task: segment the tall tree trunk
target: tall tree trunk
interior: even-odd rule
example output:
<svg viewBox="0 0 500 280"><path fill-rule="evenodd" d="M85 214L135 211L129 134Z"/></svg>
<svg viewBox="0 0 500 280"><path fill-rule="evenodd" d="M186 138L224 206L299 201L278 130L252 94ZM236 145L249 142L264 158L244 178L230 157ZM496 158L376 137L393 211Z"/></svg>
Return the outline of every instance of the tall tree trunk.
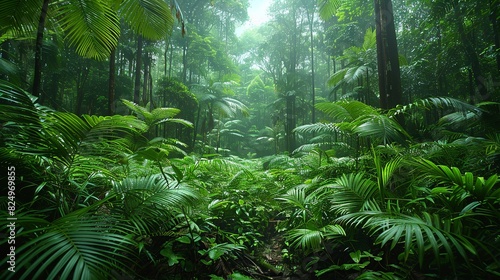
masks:
<svg viewBox="0 0 500 280"><path fill-rule="evenodd" d="M489 1L490 7L490 20L492 24L492 27L494 35L494 40L496 51L496 55L497 69L500 73L500 25L498 20L499 4L500 4L498 0L491 0Z"/></svg>
<svg viewBox="0 0 500 280"><path fill-rule="evenodd" d="M143 75L145 76L143 78L142 99L145 107L147 103L151 101L150 99L149 101L149 93L148 89L149 85L149 70L150 72L149 64L150 66L149 59L149 53L146 51L144 55L144 71Z"/></svg>
<svg viewBox="0 0 500 280"><path fill-rule="evenodd" d="M391 0L374 0L374 5L376 21L376 32L377 58L379 79L380 105L382 109L390 109L402 103L402 93L400 75L400 68L398 56L398 52L394 20L392 2Z"/></svg>
<svg viewBox="0 0 500 280"><path fill-rule="evenodd" d="M311 113L312 115L311 120L312 118L312 123L315 123L316 116L315 101L316 94L315 91L315 74L314 53L313 31L314 12L309 13L311 12L308 11L309 24L310 38L310 44L311 52L310 50L311 60L311 76L312 96L312 111Z"/></svg>
<svg viewBox="0 0 500 280"><path fill-rule="evenodd" d="M6 61L7 61L11 60L8 58L10 57L9 53L10 43L10 39L7 39L9 40L5 40L0 46L1 52L1 58ZM0 73L0 79L5 80L7 80L9 75L6 73Z"/></svg>
<svg viewBox="0 0 500 280"><path fill-rule="evenodd" d="M436 59L436 70L435 74L437 78L437 93L434 95L438 96L442 94L444 90L443 87L443 83L444 76L442 72L441 54L440 56L440 54L442 50L442 42L441 27L439 23L437 26L437 35L436 35L438 39L438 51L439 55Z"/></svg>
<svg viewBox="0 0 500 280"><path fill-rule="evenodd" d="M168 60L167 58L169 49L171 48L169 46L170 44L168 40L165 43L164 60L164 76L167 76L167 68Z"/></svg>
<svg viewBox="0 0 500 280"><path fill-rule="evenodd" d="M199 126L201 111L201 104L198 104L197 113L196 122L195 120L193 131L192 148L194 150L196 142L197 132L199 130Z"/></svg>
<svg viewBox="0 0 500 280"><path fill-rule="evenodd" d="M185 85L187 81L187 61L188 43L188 38L185 38L183 46L182 59L183 67L182 76L182 80Z"/></svg>
<svg viewBox="0 0 500 280"><path fill-rule="evenodd" d="M76 86L77 86L77 95L76 100L77 104L76 105L76 114L80 116L83 112L82 107L84 99L84 93L85 95L84 89L84 85L85 85L90 72L90 68L85 65L83 65L79 67L80 69L80 73L78 74Z"/></svg>
<svg viewBox="0 0 500 280"><path fill-rule="evenodd" d="M296 125L296 118L295 101L296 97L295 88L297 76L296 74L297 56L297 47L298 43L297 36L299 36L297 31L296 11L297 13L295 6L292 9L292 15L293 23L291 35L290 58L289 66L287 68L286 85L285 89L286 107L286 115L285 138L286 149L291 155L295 149L295 134L293 131Z"/></svg>
<svg viewBox="0 0 500 280"><path fill-rule="evenodd" d="M142 58L142 54L143 42L142 35L138 35L137 46L136 62L134 92L134 101L136 104L140 104L140 100L141 80L141 74Z"/></svg>
<svg viewBox="0 0 500 280"><path fill-rule="evenodd" d="M295 106L295 102L296 96L294 91L287 92L285 97L286 99L286 108L285 137L285 143L286 149L290 155L292 154L295 149L295 134L292 132L295 127Z"/></svg>
<svg viewBox="0 0 500 280"><path fill-rule="evenodd" d="M108 92L108 114L110 115L114 115L115 88L116 72L116 64L115 57L116 49L113 49L110 54L109 63L109 71Z"/></svg>
<svg viewBox="0 0 500 280"><path fill-rule="evenodd" d="M42 54L43 38L46 18L48 7L50 0L44 0L42 6L41 12L38 24L36 41L35 46L35 55L34 76L33 81L32 94L37 97L40 96L41 83L42 69Z"/></svg>
<svg viewBox="0 0 500 280"><path fill-rule="evenodd" d="M173 44L171 44L169 60L169 64L168 77L171 78L172 76L172 69L173 53L174 49Z"/></svg>
<svg viewBox="0 0 500 280"><path fill-rule="evenodd" d="M463 17L458 3L454 3L454 8L455 20L461 41L462 45L467 56L470 62L474 78L475 84L483 101L490 99L487 88L484 82L484 78L480 64L478 55L476 52L471 39L467 35L462 21Z"/></svg>

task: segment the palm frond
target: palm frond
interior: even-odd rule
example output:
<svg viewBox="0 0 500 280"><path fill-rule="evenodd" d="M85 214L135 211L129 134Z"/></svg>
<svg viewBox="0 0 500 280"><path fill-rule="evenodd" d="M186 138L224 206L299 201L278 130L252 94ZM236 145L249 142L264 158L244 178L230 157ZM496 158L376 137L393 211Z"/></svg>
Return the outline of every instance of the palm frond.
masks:
<svg viewBox="0 0 500 280"><path fill-rule="evenodd" d="M148 108L139 105L133 102L128 100L122 99L122 103L144 120L149 129L156 125L163 123L176 123L184 125L188 127L192 127L194 125L188 121L183 119L173 118L175 116L180 113L180 109L174 108L170 108L166 107L156 108L150 111Z"/></svg>
<svg viewBox="0 0 500 280"><path fill-rule="evenodd" d="M393 142L403 143L410 138L409 134L393 119L386 116L376 114L378 115L373 115L365 116L357 121L358 125L352 130L357 134L362 137L369 137L375 140L380 139L384 145Z"/></svg>
<svg viewBox="0 0 500 280"><path fill-rule="evenodd" d="M135 227L137 233L146 234L154 233L172 221L172 219L176 214L181 213L182 207L189 207L195 205L200 198L199 194L193 189L187 186L180 184L176 186L171 185L159 176L147 176L149 177L131 178L127 178L119 182L115 182L112 190L108 196L115 197L117 202L112 211L123 216L129 223Z"/></svg>
<svg viewBox="0 0 500 280"><path fill-rule="evenodd" d="M316 104L316 108L321 111L328 115L329 117L333 118L335 122L349 122L358 118L368 115L378 115L377 110L370 106L359 101L351 100L342 100L330 103L328 102L323 102Z"/></svg>
<svg viewBox="0 0 500 280"><path fill-rule="evenodd" d="M325 241L331 239L347 235L344 230L340 225L328 225L321 228L302 228L294 229L287 231L286 236L287 240L291 241L291 246L294 247L299 248L305 251L316 251L322 248Z"/></svg>
<svg viewBox="0 0 500 280"><path fill-rule="evenodd" d="M336 133L341 133L342 131L339 127L339 125L334 123L316 123L312 124L307 124L299 126L294 129L294 132L301 133L309 133L313 134L326 133L333 135Z"/></svg>
<svg viewBox="0 0 500 280"><path fill-rule="evenodd" d="M344 80L348 70L349 70L349 68L345 68L340 70L335 73L328 79L327 84L330 86L335 86L339 84L340 82Z"/></svg>
<svg viewBox="0 0 500 280"><path fill-rule="evenodd" d="M57 278L66 279L104 279L114 270L122 271L134 263L129 257L134 255L135 243L125 236L130 232L130 228L124 225L120 225L118 220L111 216L102 217L98 216L81 215L76 212L57 220L50 224L36 229L36 237L17 248L16 263L16 268L21 274L8 272L3 274L2 279L53 279Z"/></svg>
<svg viewBox="0 0 500 280"><path fill-rule="evenodd" d="M59 20L63 29L66 33L66 38L71 46L75 47L78 54L87 57L103 60L109 57L110 52L117 46L120 34L119 19L116 13L106 2L93 0L89 1L84 1L72 0L57 6L56 16Z"/></svg>
<svg viewBox="0 0 500 280"><path fill-rule="evenodd" d="M0 80L0 103L0 122L5 123L12 122L22 124L37 124L40 120L35 102L36 98L20 88L4 80Z"/></svg>
<svg viewBox="0 0 500 280"><path fill-rule="evenodd" d="M330 117L335 121L340 122L347 121L351 121L353 120L353 116L339 103L335 102L322 102L316 104L315 107L319 110L326 114Z"/></svg>
<svg viewBox="0 0 500 280"><path fill-rule="evenodd" d="M319 13L321 18L326 21L333 17L340 6L342 2L342 0L319 0Z"/></svg>
<svg viewBox="0 0 500 280"><path fill-rule="evenodd" d="M378 210L376 209L370 209L378 205L371 202L380 198L380 194L376 183L370 179L364 178L364 173L358 173L356 174L352 173L350 174L344 174L335 180L334 183L325 186L334 190L328 197L331 204L331 208L335 213L343 215L344 214L353 213L366 210Z"/></svg>
<svg viewBox="0 0 500 280"><path fill-rule="evenodd" d="M33 36L34 32L35 32L40 13L40 2L37 0L22 1L12 0L6 0L0 2L0 14L4 15L0 19L0 34L3 35L8 31L12 31L16 34L16 38L20 38L24 37Z"/></svg>
<svg viewBox="0 0 500 280"><path fill-rule="evenodd" d="M391 158L383 167L381 162L380 155L374 151L373 156L377 174L377 180L379 188L380 193L383 194L388 186L392 176L396 170L400 166L403 161L403 157L397 157Z"/></svg>
<svg viewBox="0 0 500 280"><path fill-rule="evenodd" d="M215 107L219 110L222 116L227 117L233 117L237 114L235 113L241 112L244 116L248 116L249 114L249 110L247 106L240 101L233 98L225 97L220 100L215 101L214 103Z"/></svg>
<svg viewBox="0 0 500 280"><path fill-rule="evenodd" d="M153 40L157 40L165 38L166 34L169 34L173 28L174 22L174 18L168 5L165 1L159 0L126 0L121 3L119 10L119 12L135 33L140 34L146 38Z"/></svg>
<svg viewBox="0 0 500 280"><path fill-rule="evenodd" d="M471 127L477 124L479 120L480 115L479 115L475 112L453 112L455 113L451 113L444 116L439 120L439 124L451 125L452 126Z"/></svg>
<svg viewBox="0 0 500 280"><path fill-rule="evenodd" d="M430 97L405 105L399 105L389 111L389 116L393 116L402 113L409 113L414 110L418 110L422 109L426 110L435 109L452 109L458 112L465 113L471 112L475 114L481 114L482 110L481 108L453 98L447 97Z"/></svg>
<svg viewBox="0 0 500 280"><path fill-rule="evenodd" d="M217 158L212 159L201 159L197 161L195 165L199 168L209 172L223 172L236 173L242 171L251 178L253 178L253 173L247 168L243 165L237 162L233 161L229 159Z"/></svg>
<svg viewBox="0 0 500 280"><path fill-rule="evenodd" d="M498 187L499 179L497 174L491 176L486 180L482 177L476 177L470 172L465 172L464 174L456 167L450 167L442 165L436 165L431 160L422 159L417 161L416 164L423 172L424 177L430 179L438 179L440 183L447 183L458 187L466 191L476 199L482 201L490 200L494 201L500 198L500 190ZM461 194L462 200L466 198Z"/></svg>
<svg viewBox="0 0 500 280"><path fill-rule="evenodd" d="M366 211L364 212L352 213L339 217L337 221L369 229L371 234L376 236L376 242L384 246L390 243L390 250L394 249L399 243L404 249L404 260L406 261L412 252L416 251L419 263L422 266L424 262L425 252L432 251L436 260L439 262L443 249L450 260L448 260L453 266L454 262L453 257L456 251L462 258L467 259L469 253L476 254L476 249L472 244L465 236L448 231L447 229L451 227L451 220L443 220L441 217L427 213L422 213L423 217L392 213L393 214L377 211Z"/></svg>
<svg viewBox="0 0 500 280"><path fill-rule="evenodd" d="M169 119L170 119L177 115L180 111L180 109L174 108L156 108L151 111L152 118L156 120Z"/></svg>

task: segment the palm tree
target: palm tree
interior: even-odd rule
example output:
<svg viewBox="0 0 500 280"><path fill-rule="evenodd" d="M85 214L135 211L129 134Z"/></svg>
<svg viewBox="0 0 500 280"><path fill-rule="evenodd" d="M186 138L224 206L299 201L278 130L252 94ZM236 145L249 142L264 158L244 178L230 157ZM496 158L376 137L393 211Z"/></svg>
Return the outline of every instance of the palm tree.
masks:
<svg viewBox="0 0 500 280"><path fill-rule="evenodd" d="M361 148L368 148L361 145L365 144L366 146L381 144L386 145L393 142L404 144L411 136L392 118L384 114L382 114L374 108L359 101L345 100L335 102L329 103L330 102L317 103L316 108L326 114L333 121L329 122L302 125L296 128L295 131L301 133L327 134L336 139L342 139L359 153Z"/></svg>
<svg viewBox="0 0 500 280"><path fill-rule="evenodd" d="M395 30L392 2L391 0L374 0L376 32L377 57L377 61L379 80L380 106L383 110L393 108L397 105L402 103L402 95L399 60ZM319 0L320 10L320 16L325 20L334 15L344 0Z"/></svg>
<svg viewBox="0 0 500 280"><path fill-rule="evenodd" d="M347 59L347 68L342 69L335 73L329 78L328 83L330 86L334 86L334 91L339 86L345 84L357 86L361 87L363 94L360 96L343 96L346 97L352 97L369 105L376 106L376 97L371 88L371 82L373 74L376 68L376 33L373 29L368 29L365 34L362 47L356 47L354 46L344 50L344 55L339 59Z"/></svg>
<svg viewBox="0 0 500 280"><path fill-rule="evenodd" d="M205 139L206 133L215 128L215 117L221 118L235 117L239 112L245 116L248 115L248 108L240 101L230 97L232 95L231 82L216 82L209 86L203 86L197 85L193 87L193 91L197 97L199 104L195 126L195 135L192 141L196 141L196 133L200 131ZM200 119L203 112L203 118L200 125ZM220 127L216 129L219 136ZM218 150L219 141L217 144L216 150ZM195 143L193 143L194 148Z"/></svg>
<svg viewBox="0 0 500 280"><path fill-rule="evenodd" d="M195 205L199 196L197 192L175 180L167 180L163 173L134 178L129 177L112 167L120 164L122 153L131 153L134 143L130 140L138 137L148 129L147 124L133 116L116 116L102 117L85 115L80 117L70 113L56 112L34 103L32 96L15 86L2 81L0 85L0 122L4 125L0 134L0 146L1 162L16 166L20 172L25 172L26 176L16 182L18 189L16 226L26 229L18 232L16 237L21 245L16 247L16 273L5 270L0 277L7 279L53 279L58 278L101 279L134 274L133 267L138 265L137 248L141 246L140 237L164 232L173 229L179 223L175 216Z"/></svg>
<svg viewBox="0 0 500 280"><path fill-rule="evenodd" d="M50 0L38 1L20 1L7 0L0 3L0 10L3 14L11 16L3 18L1 34L11 34L15 37L22 35L22 38L33 38L36 29L35 60L35 74L33 84L32 93L35 97L40 95L41 72L42 71L41 54L43 39L47 15L55 24L55 28L60 28L65 34L65 38L70 46L75 47L77 53L83 56L98 59L106 59L117 44L120 32L119 27L119 20L116 14L110 6L106 2L94 0L86 1L85 5L81 5L76 1L55 2L51 5Z"/></svg>

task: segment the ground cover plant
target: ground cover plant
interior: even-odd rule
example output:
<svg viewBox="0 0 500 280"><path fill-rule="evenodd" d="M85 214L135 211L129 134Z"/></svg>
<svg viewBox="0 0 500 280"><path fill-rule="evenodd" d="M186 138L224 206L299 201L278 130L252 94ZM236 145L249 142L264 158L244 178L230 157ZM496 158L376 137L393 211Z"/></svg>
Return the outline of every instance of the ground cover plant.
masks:
<svg viewBox="0 0 500 280"><path fill-rule="evenodd" d="M500 0L373 0L129 0L113 1L91 0L1 0L0 5L0 207L0 279L404 279L500 279L500 86Z"/></svg>
<svg viewBox="0 0 500 280"><path fill-rule="evenodd" d="M306 144L290 156L274 156L258 159L243 159L236 157L182 155L182 146L171 139L157 138L147 139L154 121L140 120L146 111L137 116L96 117L57 112L39 105L25 92L9 84L2 84L3 134L2 161L17 167L18 171L34 170L18 181L18 212L16 242L23 244L17 248L17 276L28 279L63 277L83 278L136 277L151 279L167 279L237 277L250 279L284 277L418 279L475 277L483 280L497 276L499 251L498 230L500 194L496 170L499 144L498 138L460 138L450 142L415 143L387 117L361 103L317 104L328 113L331 107L339 106L365 113L354 118L343 113L344 120L298 128L300 132L332 133L350 147L351 153L336 158L334 150L346 147L335 142ZM190 124L173 119L172 109L157 114L157 123L172 120L178 123ZM454 166L444 164L450 155L454 155ZM13 277L8 270L2 276Z"/></svg>

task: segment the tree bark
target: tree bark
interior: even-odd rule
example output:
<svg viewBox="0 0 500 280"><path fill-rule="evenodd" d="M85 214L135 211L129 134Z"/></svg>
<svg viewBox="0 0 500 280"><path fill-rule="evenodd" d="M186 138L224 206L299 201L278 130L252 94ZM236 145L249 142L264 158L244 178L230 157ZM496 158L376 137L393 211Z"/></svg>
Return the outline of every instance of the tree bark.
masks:
<svg viewBox="0 0 500 280"><path fill-rule="evenodd" d="M397 44L393 12L392 1L390 0L374 0L374 4L376 20L376 33L377 55L377 59L379 79L380 105L382 109L388 109L393 108L402 103L402 93L400 75L400 69Z"/></svg>
<svg viewBox="0 0 500 280"><path fill-rule="evenodd" d="M140 100L141 80L141 74L142 58L142 54L143 42L142 35L138 35L137 47L136 60L135 79L134 90L134 103L139 104L140 104Z"/></svg>
<svg viewBox="0 0 500 280"><path fill-rule="evenodd" d="M10 47L10 39L6 40L0 45L1 54L1 58L6 61L10 61L9 49ZM8 80L8 74L6 74L0 73L0 79L4 80Z"/></svg>
<svg viewBox="0 0 500 280"><path fill-rule="evenodd" d="M109 60L109 71L108 92L108 114L110 115L114 115L115 88L116 72L116 64L115 57L116 49L112 49Z"/></svg>
<svg viewBox="0 0 500 280"><path fill-rule="evenodd" d="M80 66L80 73L78 74L77 81L77 95L76 100L77 104L76 105L76 109L77 115L81 115L83 112L82 107L84 99L84 93L85 95L84 89L84 85L85 85L90 72L90 68L86 66L88 65L83 64L85 65Z"/></svg>
<svg viewBox="0 0 500 280"><path fill-rule="evenodd" d="M471 65L472 70L474 78L475 84L483 101L489 100L490 98L487 88L484 82L484 78L479 60L478 54L476 52L471 39L467 35L462 21L463 17L458 3L455 3L454 8L455 20L461 41L462 45Z"/></svg>
<svg viewBox="0 0 500 280"><path fill-rule="evenodd" d="M150 52L146 51L144 57L144 71L143 75L144 75L143 80L142 99L145 107L147 103L151 101L150 99L149 101L149 90L148 92L149 84L149 70L150 72L149 64L150 66L149 59L149 53Z"/></svg>
<svg viewBox="0 0 500 280"><path fill-rule="evenodd" d="M185 38L183 46L182 59L183 67L182 76L182 80L185 85L187 81L187 66L188 68L187 61L188 41L188 40L189 39Z"/></svg>
<svg viewBox="0 0 500 280"><path fill-rule="evenodd" d="M499 4L497 0L490 0L490 22L491 20L494 36L494 40L496 51L496 55L497 69L500 73L500 25L498 21L498 12L499 8L498 6Z"/></svg>
<svg viewBox="0 0 500 280"><path fill-rule="evenodd" d="M50 0L44 0L42 5L41 12L38 24L36 41L35 46L35 55L34 76L33 81L32 94L37 97L41 96L40 95L41 84L42 68L42 54L43 38L46 18L48 7Z"/></svg>
<svg viewBox="0 0 500 280"><path fill-rule="evenodd" d="M311 115L312 123L315 123L316 116L315 113L315 95L316 97L315 90L315 72L314 65L315 67L314 60L314 49L313 34L313 30L314 12L309 13L311 12L308 11L310 38L310 45L311 49L310 53L311 59L311 76L312 96L312 110Z"/></svg>

